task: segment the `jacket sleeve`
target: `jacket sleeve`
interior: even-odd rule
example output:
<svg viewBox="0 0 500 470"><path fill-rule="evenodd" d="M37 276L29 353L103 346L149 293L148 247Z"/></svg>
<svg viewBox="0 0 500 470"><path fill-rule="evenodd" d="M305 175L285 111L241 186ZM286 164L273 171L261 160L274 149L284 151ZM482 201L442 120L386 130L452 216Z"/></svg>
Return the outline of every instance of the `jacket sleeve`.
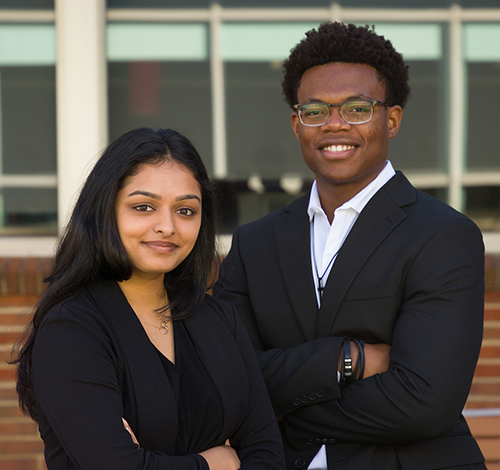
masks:
<svg viewBox="0 0 500 470"><path fill-rule="evenodd" d="M279 470L285 468L283 447L278 426L258 363L250 340L244 326L238 317L233 306L228 306L229 312L227 313L235 341L244 364L248 378L249 391L248 396L248 405L241 423L230 438L231 445L237 450L241 463L241 470Z"/></svg>
<svg viewBox="0 0 500 470"><path fill-rule="evenodd" d="M219 279L213 290L215 296L231 302L235 307L248 332L256 352L260 366L276 416L283 416L297 409L297 406L307 400L311 402L320 402L340 398L340 391L337 378L337 364L343 337L328 337L305 341L302 336L295 346L281 349L267 347L259 329L253 309L246 270L240 251L240 242L239 229L234 233L231 249L222 265Z"/></svg>
<svg viewBox="0 0 500 470"><path fill-rule="evenodd" d="M124 415L120 380L119 363L111 342L103 329L92 317L96 313L86 307L68 306L63 305L59 310L48 314L37 333L32 359L32 375L37 413L40 419L40 431L46 446L46 454L57 460L64 453L72 463L66 462L64 468L76 468L86 470L107 470L111 468L130 470L162 469L169 470L209 470L206 461L200 455L170 456L160 452L152 452L136 446L123 426L122 419Z"/></svg>
<svg viewBox="0 0 500 470"><path fill-rule="evenodd" d="M404 294L402 309L394 329L389 371L343 387L341 399L312 405L295 411L284 418L288 438L299 448L304 448L316 437L336 439L340 442L354 442L367 444L394 445L409 443L442 435L450 430L458 420L468 395L482 340L484 300L484 250L480 231L472 222L462 219L447 224L427 241L413 261L403 282Z"/></svg>

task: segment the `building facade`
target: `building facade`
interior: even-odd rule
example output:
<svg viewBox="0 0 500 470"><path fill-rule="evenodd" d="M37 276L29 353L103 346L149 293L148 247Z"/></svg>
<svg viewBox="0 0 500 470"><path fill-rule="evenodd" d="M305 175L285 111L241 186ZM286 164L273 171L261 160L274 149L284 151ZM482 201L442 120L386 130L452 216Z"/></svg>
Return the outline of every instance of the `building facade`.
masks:
<svg viewBox="0 0 500 470"><path fill-rule="evenodd" d="M196 145L221 191L221 234L226 244L236 226L281 207L308 189L312 181L290 127L290 110L281 98L281 62L306 31L328 20L375 25L375 31L391 40L409 64L412 95L404 113L402 129L391 145L390 158L395 168L403 170L415 186L430 193L470 216L482 228L488 253L500 253L500 133L498 129L500 102L500 3L496 0L340 0L334 3L322 0L11 0L0 0L0 257L49 257L89 168L108 142L130 129L143 126L173 128L187 135Z"/></svg>

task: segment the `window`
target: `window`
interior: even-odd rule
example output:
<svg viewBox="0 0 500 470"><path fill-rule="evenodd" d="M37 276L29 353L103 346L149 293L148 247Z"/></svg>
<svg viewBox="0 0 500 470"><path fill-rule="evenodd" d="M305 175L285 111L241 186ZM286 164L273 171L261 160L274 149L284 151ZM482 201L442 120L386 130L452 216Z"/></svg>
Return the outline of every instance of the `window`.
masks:
<svg viewBox="0 0 500 470"><path fill-rule="evenodd" d="M51 25L0 25L0 213L0 235L55 235L57 231L56 149L55 92L55 28Z"/></svg>

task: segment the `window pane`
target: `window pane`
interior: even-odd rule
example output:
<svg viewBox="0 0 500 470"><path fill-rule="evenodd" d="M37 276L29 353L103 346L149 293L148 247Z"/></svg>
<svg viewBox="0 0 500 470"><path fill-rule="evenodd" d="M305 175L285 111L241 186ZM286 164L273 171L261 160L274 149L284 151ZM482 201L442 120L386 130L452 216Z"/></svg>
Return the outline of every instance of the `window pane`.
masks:
<svg viewBox="0 0 500 470"><path fill-rule="evenodd" d="M0 67L1 109L0 160L2 164L2 174L56 174L56 130L55 89L55 66L47 67Z"/></svg>
<svg viewBox="0 0 500 470"><path fill-rule="evenodd" d="M57 192L56 188L27 188L20 187L16 188L4 188L0 189L0 235L8 236L17 235L27 235L52 236L57 234Z"/></svg>
<svg viewBox="0 0 500 470"><path fill-rule="evenodd" d="M500 52L498 45L500 38L500 25L483 24L479 25L466 25L464 29L464 53L467 63L467 85L468 101L467 124L468 128L467 153L467 169L472 170L500 170L500 138L498 132L499 115L495 107L500 107Z"/></svg>
<svg viewBox="0 0 500 470"><path fill-rule="evenodd" d="M54 9L55 0L2 0L0 4L0 9Z"/></svg>
<svg viewBox="0 0 500 470"><path fill-rule="evenodd" d="M466 188L466 208L465 212L469 217L473 219L482 231L500 231L500 187L496 186L490 186L488 187L472 187Z"/></svg>
<svg viewBox="0 0 500 470"><path fill-rule="evenodd" d="M282 71L281 64L288 54L291 48L305 36L305 32L318 25L315 23L231 23L223 25L221 49L225 65L227 138L228 146L228 179L245 179L255 175L265 179L278 179L287 174L298 174L310 179L310 172L304 163L290 124L291 110L283 100L281 88Z"/></svg>
<svg viewBox="0 0 500 470"><path fill-rule="evenodd" d="M444 107L444 77L440 76L441 63L434 61L407 61L409 66L411 94L403 113L403 117L399 133L390 143L389 158L395 167L404 171L430 172L447 170L447 134Z"/></svg>
<svg viewBox="0 0 500 470"><path fill-rule="evenodd" d="M310 177L310 171L304 163L290 124L291 111L282 98L280 82L282 76L280 65L267 62L241 63L226 63L226 111L228 151L228 179L246 179L254 174L264 178L279 178L286 173L295 173Z"/></svg>
<svg viewBox="0 0 500 470"><path fill-rule="evenodd" d="M5 25L0 25L0 235L55 235L57 231L57 196L56 183L57 161L56 134L55 25Z"/></svg>
<svg viewBox="0 0 500 470"><path fill-rule="evenodd" d="M403 113L403 118L398 135L390 142L389 158L398 170L424 172L446 171L447 143L447 125L445 109L446 92L443 55L443 27L439 24L403 24L377 23L374 30L392 42L397 51L401 53L409 67L411 94Z"/></svg>
<svg viewBox="0 0 500 470"><path fill-rule="evenodd" d="M207 26L203 24L155 24L151 25L131 24L116 24L108 26L108 79L110 139L114 139L130 129L141 127L165 128L170 127L186 135L194 143L210 172L212 168L212 122L210 72L207 45Z"/></svg>

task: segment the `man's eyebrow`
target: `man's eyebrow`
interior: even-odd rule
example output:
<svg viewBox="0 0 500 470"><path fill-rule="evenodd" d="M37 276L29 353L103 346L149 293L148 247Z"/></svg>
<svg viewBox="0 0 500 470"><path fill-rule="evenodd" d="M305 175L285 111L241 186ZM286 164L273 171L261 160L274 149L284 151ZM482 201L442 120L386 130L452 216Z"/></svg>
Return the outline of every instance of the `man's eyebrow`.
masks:
<svg viewBox="0 0 500 470"><path fill-rule="evenodd" d="M358 94L356 95L352 95L348 97L347 97L341 102L344 102L354 100L369 100L373 98L363 94ZM313 98L312 98L307 101L307 103L327 103L324 101L319 99Z"/></svg>

